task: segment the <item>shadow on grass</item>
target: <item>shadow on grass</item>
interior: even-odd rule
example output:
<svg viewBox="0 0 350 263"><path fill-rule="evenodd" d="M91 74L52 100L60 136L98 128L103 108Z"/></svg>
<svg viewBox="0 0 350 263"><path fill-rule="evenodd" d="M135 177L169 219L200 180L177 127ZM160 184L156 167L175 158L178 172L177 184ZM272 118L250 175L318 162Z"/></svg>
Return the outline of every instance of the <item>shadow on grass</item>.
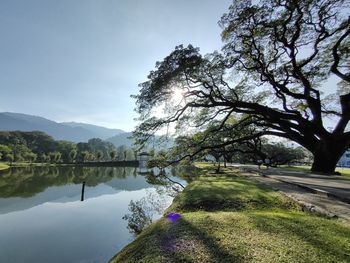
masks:
<svg viewBox="0 0 350 263"><path fill-rule="evenodd" d="M296 213L281 214L277 213L252 213L249 217L255 228L259 229L260 231L275 235L284 236L289 238L293 237L307 243L324 254L332 255L340 261L349 262L350 260L350 227L322 218Z"/></svg>
<svg viewBox="0 0 350 263"><path fill-rule="evenodd" d="M169 261L174 262L244 262L244 256L236 251L231 250L229 251L219 244L220 240L209 235L181 217L177 222L170 226L168 232L161 238L161 246ZM207 218L205 224L210 225L214 225L218 223Z"/></svg>

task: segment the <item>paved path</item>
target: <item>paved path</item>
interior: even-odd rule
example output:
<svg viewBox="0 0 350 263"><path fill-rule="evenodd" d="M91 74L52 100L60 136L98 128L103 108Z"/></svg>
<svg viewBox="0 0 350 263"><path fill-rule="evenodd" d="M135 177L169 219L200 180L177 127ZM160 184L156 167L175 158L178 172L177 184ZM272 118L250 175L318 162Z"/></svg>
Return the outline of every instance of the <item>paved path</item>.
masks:
<svg viewBox="0 0 350 263"><path fill-rule="evenodd" d="M242 174L252 178L257 181L270 187L273 189L283 192L286 195L300 203L305 210L325 215L329 217L333 217L336 216L344 220L345 222L350 223L350 204L341 201L332 197L323 194L315 193L310 192L310 189L301 187L295 184L289 182L287 183L269 176L270 177L264 177L257 174L254 169L245 166L243 170L250 171Z"/></svg>
<svg viewBox="0 0 350 263"><path fill-rule="evenodd" d="M264 168L260 169L255 165L232 165L237 166L246 170L258 173L266 176L273 179L288 183L294 184L307 189L318 194L322 194L339 199L340 200L349 204L350 204L350 180L346 179L342 179L338 177L313 174L306 173L302 172L298 172L288 171L278 168L270 168L268 169Z"/></svg>

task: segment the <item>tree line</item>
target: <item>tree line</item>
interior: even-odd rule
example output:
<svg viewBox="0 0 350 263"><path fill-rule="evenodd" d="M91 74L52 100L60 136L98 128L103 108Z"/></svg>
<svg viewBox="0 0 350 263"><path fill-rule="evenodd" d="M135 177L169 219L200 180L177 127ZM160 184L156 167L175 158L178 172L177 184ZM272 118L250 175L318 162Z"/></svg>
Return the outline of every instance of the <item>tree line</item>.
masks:
<svg viewBox="0 0 350 263"><path fill-rule="evenodd" d="M102 140L98 138L93 138L86 142L75 143L68 141L56 141L50 136L43 132L37 131L30 132L12 131L0 132L0 161L6 161L10 163L15 162L32 162L55 163L69 163L82 162L105 161L120 161L133 160L137 159L137 152L123 145L116 147L111 143Z"/></svg>
<svg viewBox="0 0 350 263"><path fill-rule="evenodd" d="M191 135L178 136L175 145L171 151L173 156L180 160L188 158L193 159L203 159L228 162L249 163L261 163L267 160L270 166L275 166L296 163L308 164L312 159L311 153L301 147L296 147L288 146L288 143L282 141L278 142L273 142L267 138L253 137L251 139L237 140L243 136L246 137L255 132L249 127L243 127L234 131L230 130L230 125L228 125L217 132L213 132L219 128L220 122L216 122L203 131L195 133ZM236 137L235 144L229 141ZM232 118L226 122L236 122ZM214 158L207 158L208 155ZM222 147L218 147L221 143Z"/></svg>

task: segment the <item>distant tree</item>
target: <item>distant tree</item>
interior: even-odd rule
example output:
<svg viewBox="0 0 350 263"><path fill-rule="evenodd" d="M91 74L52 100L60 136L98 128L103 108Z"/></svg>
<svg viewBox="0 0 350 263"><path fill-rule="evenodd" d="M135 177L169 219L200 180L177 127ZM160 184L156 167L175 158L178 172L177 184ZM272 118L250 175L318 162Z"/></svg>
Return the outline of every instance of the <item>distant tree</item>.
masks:
<svg viewBox="0 0 350 263"><path fill-rule="evenodd" d="M110 156L111 160L114 160L116 157L116 153L117 155L116 150L112 150L111 152L110 150Z"/></svg>
<svg viewBox="0 0 350 263"><path fill-rule="evenodd" d="M67 141L57 141L57 144L56 151L61 153L61 158L63 162L71 162L72 160L70 154L73 152L71 151L76 151L77 147L77 146L75 143Z"/></svg>
<svg viewBox="0 0 350 263"><path fill-rule="evenodd" d="M41 154L40 154L38 159L40 162L44 162L45 163L50 162L50 156L47 154L43 153Z"/></svg>
<svg viewBox="0 0 350 263"><path fill-rule="evenodd" d="M262 145L262 147L261 151L262 155L260 156L266 156L270 161L271 166L275 166L287 164L300 160L302 160L305 156L303 151L299 148L293 148L284 146L282 143L278 143L274 144L268 144Z"/></svg>
<svg viewBox="0 0 350 263"><path fill-rule="evenodd" d="M77 148L77 157L78 161L84 162L85 160L86 162L86 155L85 153L83 157L83 154L84 150L85 152L89 152L89 145L86 143L80 142L76 144Z"/></svg>
<svg viewBox="0 0 350 263"><path fill-rule="evenodd" d="M35 131L31 132L19 132L16 136L21 136L25 141L26 146L33 152L39 156L40 154L45 153L56 151L57 151L58 143L50 136L43 132L39 131Z"/></svg>
<svg viewBox="0 0 350 263"><path fill-rule="evenodd" d="M0 152L3 158L5 158L6 155L12 153L12 152L11 148L5 145L0 144ZM0 159L1 161L1 157Z"/></svg>
<svg viewBox="0 0 350 263"><path fill-rule="evenodd" d="M101 159L108 160L110 156L110 152L114 150L115 150L115 146L111 143L106 141L104 141L98 138L93 138L88 141L88 150L91 152L96 152L100 151L101 153L101 157L98 159Z"/></svg>
<svg viewBox="0 0 350 263"><path fill-rule="evenodd" d="M9 162L11 165L14 160L14 155L9 153L10 154L6 154L5 156L5 160Z"/></svg>
<svg viewBox="0 0 350 263"><path fill-rule="evenodd" d="M77 151L78 150L72 149L69 154L69 161L71 162L75 162L77 155Z"/></svg>
<svg viewBox="0 0 350 263"><path fill-rule="evenodd" d="M118 146L116 150L117 150L117 154L118 160L122 161L124 156L124 152L126 148L126 147L125 145L122 145Z"/></svg>
<svg viewBox="0 0 350 263"><path fill-rule="evenodd" d="M233 145L228 145L230 146L225 146L224 157L224 158L227 162L232 163L234 155L235 155L235 149Z"/></svg>
<svg viewBox="0 0 350 263"><path fill-rule="evenodd" d="M56 152L55 161L56 162L61 162L62 161L61 156L62 158L62 154L60 152Z"/></svg>
<svg viewBox="0 0 350 263"><path fill-rule="evenodd" d="M10 147L12 147L16 145L26 145L26 142L22 135L23 133L24 132L14 131L10 131L8 132L0 132L0 144L6 145Z"/></svg>
<svg viewBox="0 0 350 263"><path fill-rule="evenodd" d="M96 161L97 159L95 154L91 152L89 152L87 160L88 159L90 161Z"/></svg>
<svg viewBox="0 0 350 263"><path fill-rule="evenodd" d="M96 153L96 157L97 161L100 161L103 155L102 151L97 151Z"/></svg>
<svg viewBox="0 0 350 263"><path fill-rule="evenodd" d="M217 169L218 173L220 170L221 160L223 160L225 165L226 160L232 160L235 152L244 152L242 146L246 144L251 144L255 137L254 130L246 126L238 127L234 130L231 130L231 126L238 121L233 118L228 119L230 120L226 120L229 124L223 125L218 121L215 120L210 122L205 130L192 134L184 136L180 136L176 139L175 144L172 150L174 156L175 154L177 160L182 160L186 158L190 160L197 158L205 158L208 154L215 158L215 160L218 164Z"/></svg>
<svg viewBox="0 0 350 263"><path fill-rule="evenodd" d="M138 151L137 150L133 150L133 154L134 160L137 160L138 158Z"/></svg>
<svg viewBox="0 0 350 263"><path fill-rule="evenodd" d="M56 152L50 152L48 155L50 159L50 162L55 163L57 163L61 161L61 156L62 156L60 152L54 151Z"/></svg>
<svg viewBox="0 0 350 263"><path fill-rule="evenodd" d="M82 162L86 162L87 161L90 154L88 151L83 151L81 152Z"/></svg>
<svg viewBox="0 0 350 263"><path fill-rule="evenodd" d="M126 161L128 154L128 149L126 149L123 151L124 161Z"/></svg>
<svg viewBox="0 0 350 263"><path fill-rule="evenodd" d="M36 161L37 157L37 154L30 152L32 153L28 153L25 157L25 159L31 163Z"/></svg>
<svg viewBox="0 0 350 263"><path fill-rule="evenodd" d="M27 156L31 154L33 152L24 144L18 144L13 146L14 161L25 161Z"/></svg>

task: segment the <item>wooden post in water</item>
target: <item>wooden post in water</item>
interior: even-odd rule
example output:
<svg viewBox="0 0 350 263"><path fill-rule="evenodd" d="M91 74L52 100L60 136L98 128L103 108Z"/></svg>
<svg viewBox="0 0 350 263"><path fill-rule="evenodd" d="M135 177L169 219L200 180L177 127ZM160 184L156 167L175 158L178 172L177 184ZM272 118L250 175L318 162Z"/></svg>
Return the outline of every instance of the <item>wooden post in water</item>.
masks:
<svg viewBox="0 0 350 263"><path fill-rule="evenodd" d="M85 180L82 185L81 197L81 201L84 201L84 197L85 185Z"/></svg>

